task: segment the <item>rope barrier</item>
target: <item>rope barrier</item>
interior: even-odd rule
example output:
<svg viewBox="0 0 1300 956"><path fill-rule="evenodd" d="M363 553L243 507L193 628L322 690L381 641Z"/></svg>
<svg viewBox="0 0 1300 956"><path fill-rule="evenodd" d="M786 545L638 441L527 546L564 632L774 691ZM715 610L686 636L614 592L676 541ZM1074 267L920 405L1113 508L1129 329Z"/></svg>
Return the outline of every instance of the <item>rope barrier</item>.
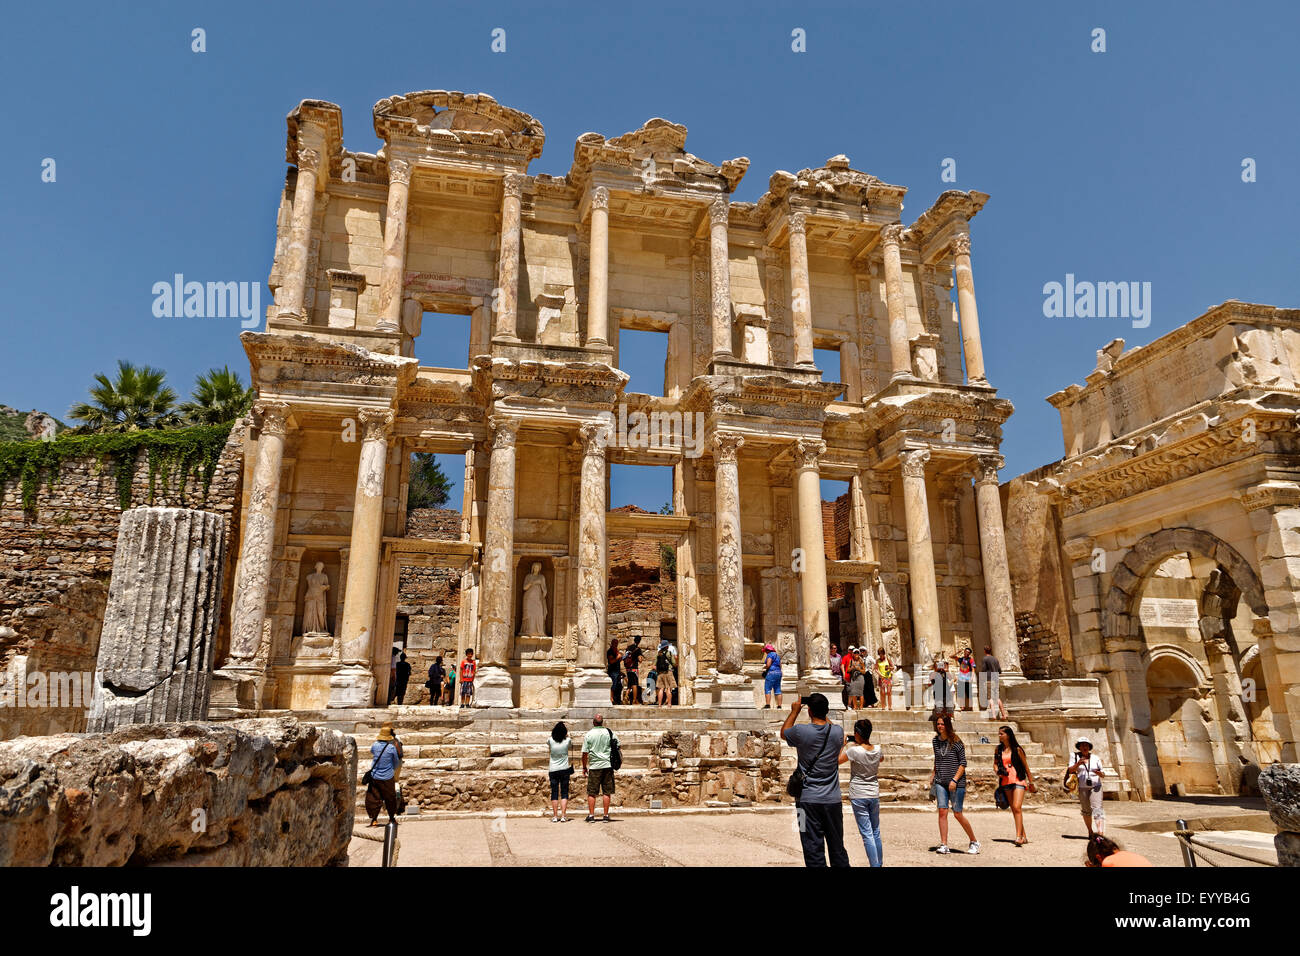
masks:
<svg viewBox="0 0 1300 956"><path fill-rule="evenodd" d="M1221 847L1194 839L1194 831L1180 829L1173 832L1188 850L1207 864L1214 867L1225 865L1216 861L1204 854L1200 849L1211 851L1258 865L1270 867L1278 867L1278 863L1235 852Z"/></svg>

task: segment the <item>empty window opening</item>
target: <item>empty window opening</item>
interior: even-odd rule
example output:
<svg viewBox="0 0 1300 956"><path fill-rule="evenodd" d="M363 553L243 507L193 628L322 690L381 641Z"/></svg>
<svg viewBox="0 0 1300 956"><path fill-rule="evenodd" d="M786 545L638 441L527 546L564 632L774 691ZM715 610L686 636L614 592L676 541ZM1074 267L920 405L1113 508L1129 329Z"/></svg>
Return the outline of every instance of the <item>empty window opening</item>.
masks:
<svg viewBox="0 0 1300 956"><path fill-rule="evenodd" d="M464 454L445 454L429 452L412 452L408 469L406 537L440 540L457 540L461 539L465 459Z"/></svg>
<svg viewBox="0 0 1300 956"><path fill-rule="evenodd" d="M668 333L659 331L619 329L618 357L619 367L631 377L625 391L660 396L666 393L668 350Z"/></svg>
<svg viewBox="0 0 1300 956"><path fill-rule="evenodd" d="M468 369L472 320L468 314L460 314L430 311L425 311L422 316L419 334L412 342L413 355L423 367L455 369Z"/></svg>

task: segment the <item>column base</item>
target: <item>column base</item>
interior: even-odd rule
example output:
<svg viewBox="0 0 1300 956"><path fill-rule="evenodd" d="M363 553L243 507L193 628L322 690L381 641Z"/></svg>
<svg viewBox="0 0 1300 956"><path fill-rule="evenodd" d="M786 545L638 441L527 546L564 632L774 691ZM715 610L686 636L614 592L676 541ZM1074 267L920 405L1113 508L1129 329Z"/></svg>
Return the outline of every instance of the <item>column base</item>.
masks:
<svg viewBox="0 0 1300 956"><path fill-rule="evenodd" d="M263 690L267 677L256 665L238 663L225 665L213 672L209 707L260 710Z"/></svg>
<svg viewBox="0 0 1300 956"><path fill-rule="evenodd" d="M608 673L598 668L583 668L573 677L572 686L571 706L578 708L608 708L611 704L612 680Z"/></svg>
<svg viewBox="0 0 1300 956"><path fill-rule="evenodd" d="M738 674L717 674L712 683L712 706L723 708L740 708L755 709L754 682L752 678Z"/></svg>
<svg viewBox="0 0 1300 956"><path fill-rule="evenodd" d="M843 711L845 707L842 692L844 684L827 670L815 671L806 676L801 678L798 684L798 692L801 697L805 697L815 693L821 693L827 698L831 711Z"/></svg>
<svg viewBox="0 0 1300 956"><path fill-rule="evenodd" d="M350 665L341 668L330 677L327 709L366 708L373 706L375 683L374 678L369 669L359 665Z"/></svg>
<svg viewBox="0 0 1300 956"><path fill-rule="evenodd" d="M500 666L486 666L481 669L474 683L473 707L495 707L510 708L514 706L514 683L507 669ZM609 700L607 691L605 699Z"/></svg>

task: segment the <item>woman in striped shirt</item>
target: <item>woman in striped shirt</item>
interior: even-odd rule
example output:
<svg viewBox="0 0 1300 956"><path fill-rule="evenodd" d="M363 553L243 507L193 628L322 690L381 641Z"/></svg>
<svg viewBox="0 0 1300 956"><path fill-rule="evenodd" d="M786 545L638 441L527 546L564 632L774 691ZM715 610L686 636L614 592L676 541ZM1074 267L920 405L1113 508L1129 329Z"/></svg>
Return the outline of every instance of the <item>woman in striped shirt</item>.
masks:
<svg viewBox="0 0 1300 956"><path fill-rule="evenodd" d="M952 716L948 714L941 714L936 721L936 735L933 739L934 765L930 781L931 790L938 807L938 823L941 841L936 850L943 855L951 852L947 845L948 825L947 815L951 807L954 816L969 838L968 854L978 854L980 847L972 828L963 812L966 783L966 755L964 745L954 730Z"/></svg>

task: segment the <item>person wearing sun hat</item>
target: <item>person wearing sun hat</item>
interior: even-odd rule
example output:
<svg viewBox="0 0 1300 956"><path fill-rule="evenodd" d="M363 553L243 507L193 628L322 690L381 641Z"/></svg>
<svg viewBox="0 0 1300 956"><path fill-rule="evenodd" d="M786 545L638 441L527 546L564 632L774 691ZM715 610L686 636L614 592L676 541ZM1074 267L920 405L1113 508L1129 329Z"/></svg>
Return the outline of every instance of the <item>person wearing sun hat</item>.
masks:
<svg viewBox="0 0 1300 956"><path fill-rule="evenodd" d="M765 700L764 709L771 707L773 698L775 696L775 706L779 709L782 705L782 693L781 689L782 673L782 664L780 656L770 642L764 645L764 686Z"/></svg>
<svg viewBox="0 0 1300 956"><path fill-rule="evenodd" d="M1064 771L1066 781L1072 774L1076 777L1081 811L1089 836L1105 833L1105 817L1103 803L1103 785L1104 771L1101 758L1094 754L1090 738L1081 735L1076 741L1075 761Z"/></svg>
<svg viewBox="0 0 1300 956"><path fill-rule="evenodd" d="M365 808L370 820L369 827L378 826L378 816L381 808L388 810L390 821L396 822L398 807L396 782L403 751L391 721L385 721L381 726L375 743L371 745L372 766L362 779L367 787L365 798Z"/></svg>

